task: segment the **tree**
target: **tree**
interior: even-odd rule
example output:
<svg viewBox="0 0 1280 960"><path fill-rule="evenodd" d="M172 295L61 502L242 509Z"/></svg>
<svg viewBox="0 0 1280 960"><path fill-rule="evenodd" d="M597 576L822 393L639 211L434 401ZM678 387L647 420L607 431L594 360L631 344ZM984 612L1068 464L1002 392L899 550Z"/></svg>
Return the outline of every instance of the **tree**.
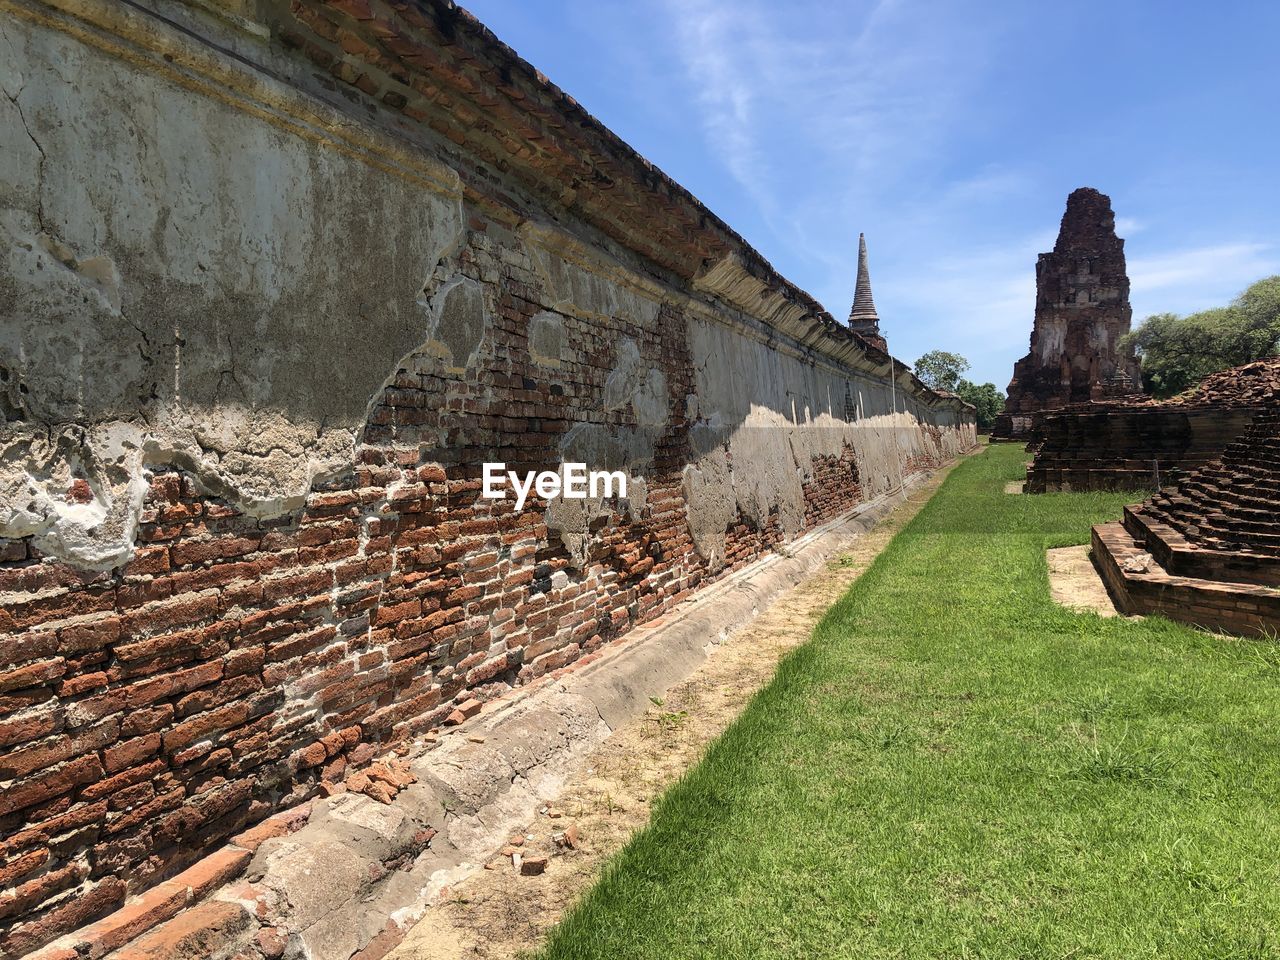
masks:
<svg viewBox="0 0 1280 960"><path fill-rule="evenodd" d="M1141 357L1144 383L1148 391L1159 397L1166 397L1188 389L1210 374L1276 354L1280 349L1280 275L1255 282L1226 307L1212 309L1182 317L1169 313L1153 315L1125 339L1125 344L1133 347Z"/></svg>
<svg viewBox="0 0 1280 960"><path fill-rule="evenodd" d="M964 378L963 374L970 369L970 364L963 356L947 351L935 350L928 352L919 358L914 367L916 376L931 389L958 394L965 402L972 404L977 409L977 425L979 432L989 432L996 418L1003 410L1005 396L991 383L978 385Z"/></svg>
<svg viewBox="0 0 1280 960"><path fill-rule="evenodd" d="M915 374L924 384L932 389L955 393L962 376L971 366L963 356L946 351L934 350L925 354L918 359L914 367Z"/></svg>
<svg viewBox="0 0 1280 960"><path fill-rule="evenodd" d="M989 433L997 417L1004 410L1005 396L993 383L976 384L962 377L958 383L955 391L961 399L975 407L978 433Z"/></svg>

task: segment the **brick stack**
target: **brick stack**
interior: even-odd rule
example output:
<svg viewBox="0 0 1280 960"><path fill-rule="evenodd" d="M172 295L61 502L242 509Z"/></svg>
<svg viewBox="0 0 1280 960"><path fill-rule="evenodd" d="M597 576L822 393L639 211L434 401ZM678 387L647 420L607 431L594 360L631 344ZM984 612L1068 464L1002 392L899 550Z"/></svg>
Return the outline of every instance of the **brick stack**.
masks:
<svg viewBox="0 0 1280 960"><path fill-rule="evenodd" d="M1273 403L1280 394L1280 357L1270 357L1210 375L1194 387L1164 402L1167 406L1265 406Z"/></svg>

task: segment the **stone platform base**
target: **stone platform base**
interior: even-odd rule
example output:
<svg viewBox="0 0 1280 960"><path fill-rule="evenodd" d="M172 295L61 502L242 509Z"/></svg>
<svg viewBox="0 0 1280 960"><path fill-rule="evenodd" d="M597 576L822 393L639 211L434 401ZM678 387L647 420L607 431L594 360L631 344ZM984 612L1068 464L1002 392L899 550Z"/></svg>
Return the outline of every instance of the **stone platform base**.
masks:
<svg viewBox="0 0 1280 960"><path fill-rule="evenodd" d="M1220 581L1172 574L1119 522L1095 525L1092 530L1092 556L1119 609L1127 615L1157 614L1202 628L1247 636L1275 637L1280 631L1280 589L1254 584ZM1144 571L1125 569L1126 562L1144 556L1149 560Z"/></svg>
<svg viewBox="0 0 1280 960"><path fill-rule="evenodd" d="M1048 549L1046 556L1049 575L1050 595L1055 602L1075 612L1096 614L1103 617L1115 617L1120 613L1108 588L1090 559L1088 546L1080 546Z"/></svg>

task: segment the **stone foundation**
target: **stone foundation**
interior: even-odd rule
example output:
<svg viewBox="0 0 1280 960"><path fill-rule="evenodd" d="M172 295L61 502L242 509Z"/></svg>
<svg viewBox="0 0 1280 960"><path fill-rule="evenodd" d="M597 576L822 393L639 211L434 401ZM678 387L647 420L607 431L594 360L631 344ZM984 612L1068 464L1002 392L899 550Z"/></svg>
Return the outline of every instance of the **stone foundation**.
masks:
<svg viewBox="0 0 1280 960"><path fill-rule="evenodd" d="M1084 403L1035 415L1030 444L1038 451L1028 474L1028 492L1067 490L1152 490L1178 482L1190 472L1221 456L1232 442L1244 434L1258 416L1280 405L1280 358L1268 358L1210 375L1195 387L1171 399L1158 401L1135 396L1101 403Z"/></svg>
<svg viewBox="0 0 1280 960"><path fill-rule="evenodd" d="M1125 562L1146 553L1146 544L1132 536L1122 523L1110 523L1093 527L1091 555L1120 610L1127 615L1157 614L1203 628L1241 635L1273 638L1280 621L1280 591L1262 586L1172 575L1155 563L1140 573L1123 569Z"/></svg>

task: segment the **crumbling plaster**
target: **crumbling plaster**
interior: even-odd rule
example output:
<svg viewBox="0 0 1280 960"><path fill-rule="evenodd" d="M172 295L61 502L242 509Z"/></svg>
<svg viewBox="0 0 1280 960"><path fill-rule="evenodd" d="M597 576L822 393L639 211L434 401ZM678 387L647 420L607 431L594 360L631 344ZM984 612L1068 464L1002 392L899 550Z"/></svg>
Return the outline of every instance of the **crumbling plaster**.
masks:
<svg viewBox="0 0 1280 960"><path fill-rule="evenodd" d="M457 175L441 167L438 192L373 168L324 143L303 139L214 98L178 88L62 36L15 20L1 24L0 239L6 261L0 284L0 535L33 536L42 551L86 568L107 569L129 558L147 484L144 469L170 463L188 470L205 489L250 514L266 517L299 507L313 483L351 468L353 448L369 408L400 358L429 340L452 366L464 366L478 339L479 289L465 280L446 281L464 233Z"/></svg>
<svg viewBox="0 0 1280 960"><path fill-rule="evenodd" d="M691 461L685 468L684 491L690 531L698 551L716 569L723 561L726 532L740 514L761 529L775 511L785 536L794 537L805 527L804 481L811 476L814 461L853 449L869 496L878 496L901 485L904 459L923 454L918 410L901 386L785 353L776 340L746 336L732 304L717 309L681 296L689 354L695 377L695 392L683 400L690 425ZM635 426L575 425L561 443L562 462L584 462L602 469L622 469L629 477L631 512L644 508L643 481L652 463L653 444L666 427L670 399L662 372L644 364L634 342L625 338L618 344L616 365L604 388L605 412L630 406ZM613 315L657 320L664 291L648 285L619 263L589 254L562 230L527 222L519 231L556 311L590 320ZM548 527L559 535L577 564L585 559L591 524L610 512L603 500L554 503L547 511ZM845 397L852 392L859 398L856 415L846 420ZM731 269L713 273L733 286L742 286Z"/></svg>
<svg viewBox="0 0 1280 960"><path fill-rule="evenodd" d="M482 286L457 273L456 256L466 240L458 174L436 164L436 190L367 162L323 137L301 137L204 91L179 88L63 36L14 22L1 27L5 119L0 227L8 260L0 306L0 536L33 535L40 550L85 568L107 569L128 560L147 487L147 466L180 465L206 490L252 516L269 517L298 508L311 487L350 469L368 412L406 357L459 377L477 357L487 324ZM847 359L868 369L854 375L806 347L822 326L804 307L754 278L737 255L708 265L694 282L695 296L644 275L557 225L525 219L511 237L540 280L547 307L530 325L530 358L553 374L568 349L562 317L654 327L665 302L683 316L696 392L675 398L655 360L627 338L620 340L600 411L572 427L560 441L561 460L628 474L626 501L555 501L545 517L577 565L585 561L592 529L617 506L635 519L644 511L654 448L678 406L688 415L691 451L684 484L690 530L700 553L718 567L727 530L739 514L761 528L773 513L788 538L804 529L804 490L814 462L853 449L865 495L877 496L901 484L903 461L927 452L916 403L850 345ZM306 114L318 106L282 84L271 96ZM251 176L238 160L255 157Z"/></svg>

